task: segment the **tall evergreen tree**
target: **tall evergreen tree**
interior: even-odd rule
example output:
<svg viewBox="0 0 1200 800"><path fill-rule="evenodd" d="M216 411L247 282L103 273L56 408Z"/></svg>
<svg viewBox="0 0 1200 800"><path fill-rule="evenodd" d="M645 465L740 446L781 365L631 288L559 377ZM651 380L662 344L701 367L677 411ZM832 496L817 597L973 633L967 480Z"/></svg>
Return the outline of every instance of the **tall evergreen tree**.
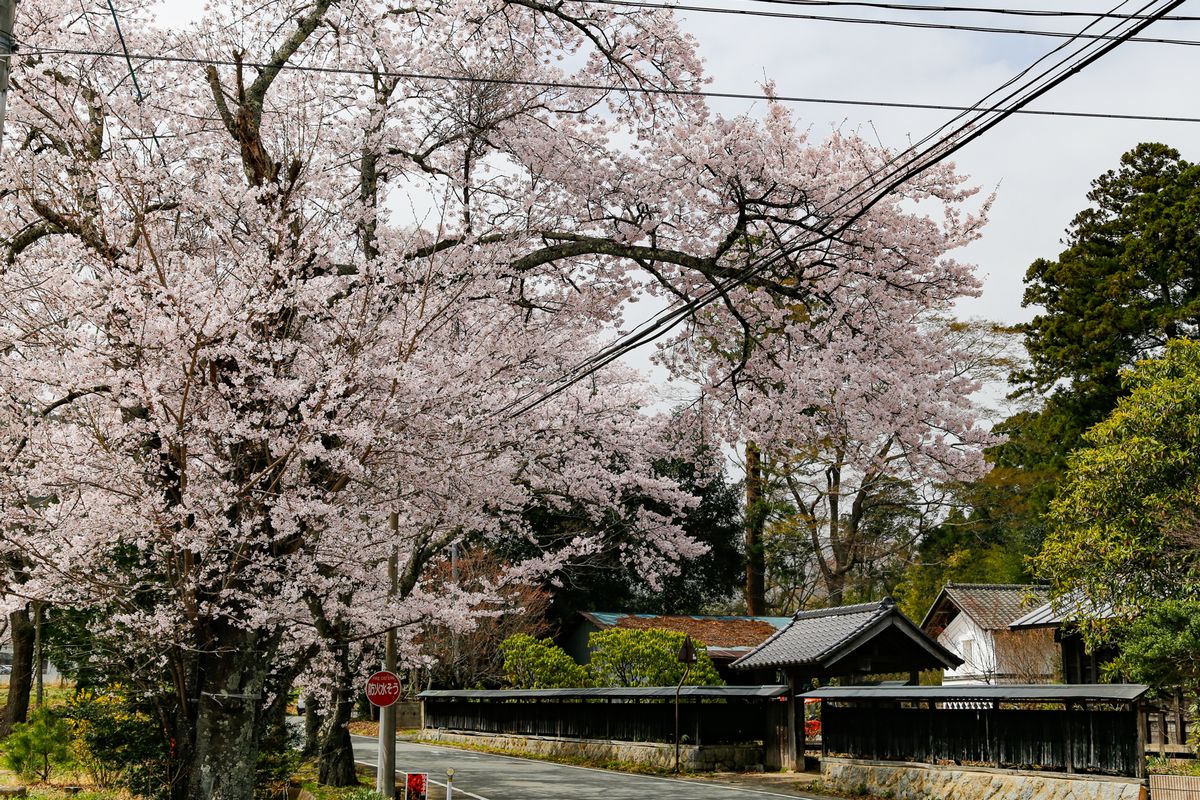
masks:
<svg viewBox="0 0 1200 800"><path fill-rule="evenodd" d="M1082 434L1109 414L1125 392L1119 374L1140 359L1158 355L1170 338L1195 338L1200 328L1200 166L1186 161L1177 150L1160 143L1142 143L1122 156L1118 167L1096 178L1087 197L1091 205L1077 214L1066 231L1065 248L1055 259L1038 259L1027 269L1024 305L1041 311L1021 328L1029 358L1027 365L1010 376L1017 396L1039 401L1039 407L1019 412L996 426L1009 440L987 452L994 471L966 490L973 512L967 520L979 551L997 544L1034 553L1045 535L1044 516L1058 490L1070 452L1085 445Z"/></svg>

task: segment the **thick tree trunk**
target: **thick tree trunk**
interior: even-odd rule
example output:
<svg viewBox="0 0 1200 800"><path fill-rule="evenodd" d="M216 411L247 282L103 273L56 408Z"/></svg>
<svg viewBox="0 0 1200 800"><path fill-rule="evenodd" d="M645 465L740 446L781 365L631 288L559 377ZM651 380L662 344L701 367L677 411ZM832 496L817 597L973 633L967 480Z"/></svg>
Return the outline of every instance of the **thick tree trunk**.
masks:
<svg viewBox="0 0 1200 800"><path fill-rule="evenodd" d="M263 721L264 689L271 659L260 650L261 640L255 633L225 629L212 638L215 647L199 659L199 696L196 700L195 719L190 746L183 748L181 754L186 760L182 767L183 774L173 793L177 800L250 800L254 792L260 735L264 729Z"/></svg>
<svg viewBox="0 0 1200 800"><path fill-rule="evenodd" d="M15 724L25 722L28 716L29 705L33 674L34 626L26 609L11 612L9 620L13 645L13 662L9 680L8 695L0 720L0 738L8 736Z"/></svg>
<svg viewBox="0 0 1200 800"><path fill-rule="evenodd" d="M356 774L352 741L348 726L352 715L354 694L350 690L340 687L334 689L331 701L332 710L321 745L318 764L318 779L320 784L335 787L355 786L359 783ZM347 682L351 679L343 674L341 682Z"/></svg>
<svg viewBox="0 0 1200 800"><path fill-rule="evenodd" d="M746 578L744 596L748 615L756 616L766 614L765 591L765 555L763 537L766 515L762 498L763 480L759 449L754 443L747 443L746 448L745 520Z"/></svg>

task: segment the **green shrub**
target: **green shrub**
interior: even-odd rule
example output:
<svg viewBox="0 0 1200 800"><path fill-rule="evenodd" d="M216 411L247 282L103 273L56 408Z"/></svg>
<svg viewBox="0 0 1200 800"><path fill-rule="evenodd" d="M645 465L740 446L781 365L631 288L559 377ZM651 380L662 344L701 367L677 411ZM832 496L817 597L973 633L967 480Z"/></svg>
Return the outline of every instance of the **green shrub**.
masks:
<svg viewBox="0 0 1200 800"><path fill-rule="evenodd" d="M7 767L25 779L48 782L52 769L71 764L70 731L66 723L49 709L44 707L33 712L28 722L15 725L12 732L3 744L4 752L3 757Z"/></svg>
<svg viewBox="0 0 1200 800"><path fill-rule="evenodd" d="M504 659L503 664L504 677L509 686L522 689L568 688L589 686L586 668L574 662L567 653L547 640L539 640L527 634L516 634L505 639L501 646Z"/></svg>
<svg viewBox="0 0 1200 800"><path fill-rule="evenodd" d="M153 798L164 796L167 789L166 774L167 742L155 719L140 708L117 684L103 689L78 692L67 704L65 715L74 736L73 747L77 760L94 784L102 787L123 786L139 796Z"/></svg>
<svg viewBox="0 0 1200 800"><path fill-rule="evenodd" d="M301 742L301 733L290 728L284 722L269 725L260 743L256 766L256 785L255 796L264 800L273 800L281 796L281 787L285 787L289 778L295 773L301 762L301 754L299 749Z"/></svg>
<svg viewBox="0 0 1200 800"><path fill-rule="evenodd" d="M675 686L685 676L685 666L676 658L684 643L685 633L660 629L635 629L615 627L590 634L591 660L589 668L593 685L630 687L643 686ZM702 643L694 642L697 660L687 672L687 685L724 685Z"/></svg>

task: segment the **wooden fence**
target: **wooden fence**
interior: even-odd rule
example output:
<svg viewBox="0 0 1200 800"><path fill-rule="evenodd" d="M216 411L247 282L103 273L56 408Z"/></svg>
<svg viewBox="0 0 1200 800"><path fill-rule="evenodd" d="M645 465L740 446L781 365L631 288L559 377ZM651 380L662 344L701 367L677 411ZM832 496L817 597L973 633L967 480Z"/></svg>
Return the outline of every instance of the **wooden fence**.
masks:
<svg viewBox="0 0 1200 800"><path fill-rule="evenodd" d="M425 727L469 732L627 741L674 742L675 708L673 701L660 699L607 698L596 699L526 698L481 699L472 698L434 697L425 699ZM715 699L687 698L680 702L680 733L685 744L709 745L760 742L764 739L766 724L765 702L773 702L784 707L778 700Z"/></svg>
<svg viewBox="0 0 1200 800"><path fill-rule="evenodd" d="M883 704L847 701L824 701L822 713L823 750L826 754L873 760L892 760L939 764L951 764L1134 776L1140 776L1144 769L1143 746L1139 738L1139 713L1136 708L1075 705L1055 708L1033 705L991 703L991 708L950 708L934 703Z"/></svg>
<svg viewBox="0 0 1200 800"><path fill-rule="evenodd" d="M1190 731L1195 723L1189 710L1194 699L1177 694L1145 704L1143 719L1146 753L1162 756L1190 756L1194 752L1188 743Z"/></svg>

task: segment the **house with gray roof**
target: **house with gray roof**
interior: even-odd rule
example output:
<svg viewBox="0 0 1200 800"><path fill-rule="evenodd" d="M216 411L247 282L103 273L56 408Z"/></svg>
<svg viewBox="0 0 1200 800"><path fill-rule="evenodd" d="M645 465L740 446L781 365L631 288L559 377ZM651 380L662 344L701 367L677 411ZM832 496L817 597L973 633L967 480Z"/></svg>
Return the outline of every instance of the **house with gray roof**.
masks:
<svg viewBox="0 0 1200 800"><path fill-rule="evenodd" d="M1062 675L1054 635L1039 629L1017 631L1009 628L1013 622L1046 601L1046 587L1018 584L982 584L948 583L940 592L921 623L922 630L960 658L962 665L944 671L944 684L1041 683L1054 681Z"/></svg>
<svg viewBox="0 0 1200 800"><path fill-rule="evenodd" d="M1107 643L1089 651L1076 623L1081 619L1105 619L1115 615L1110 604L1093 602L1079 591L1066 596L1040 605L1012 621L1009 626L1010 631L1029 635L1037 633L1051 637L1060 646L1062 674L1067 683L1091 684L1101 682L1104 664L1116 658L1119 650L1113 645Z"/></svg>
<svg viewBox="0 0 1200 800"><path fill-rule="evenodd" d="M749 670L776 669L786 674L793 686L805 688L813 682L836 678L852 680L870 675L907 674L915 683L916 675L921 670L955 668L961 660L925 634L901 612L890 597L880 601L818 610L796 612L788 625L731 664L734 669Z"/></svg>

